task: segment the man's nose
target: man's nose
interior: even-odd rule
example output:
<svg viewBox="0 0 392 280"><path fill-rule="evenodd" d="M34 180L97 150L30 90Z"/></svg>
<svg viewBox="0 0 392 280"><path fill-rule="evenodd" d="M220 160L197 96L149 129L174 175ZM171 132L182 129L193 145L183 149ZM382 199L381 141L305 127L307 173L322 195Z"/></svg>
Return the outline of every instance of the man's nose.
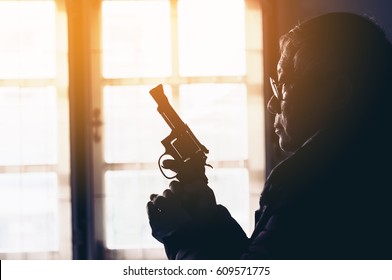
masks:
<svg viewBox="0 0 392 280"><path fill-rule="evenodd" d="M270 113L275 114L279 114L281 111L280 103L277 98L273 95L272 96L269 101L267 105L267 108Z"/></svg>

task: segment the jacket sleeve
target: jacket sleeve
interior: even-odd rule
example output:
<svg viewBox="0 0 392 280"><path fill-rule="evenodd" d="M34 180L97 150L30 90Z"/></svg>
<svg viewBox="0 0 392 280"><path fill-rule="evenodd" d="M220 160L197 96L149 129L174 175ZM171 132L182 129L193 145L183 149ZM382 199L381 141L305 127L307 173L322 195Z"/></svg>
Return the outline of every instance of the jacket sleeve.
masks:
<svg viewBox="0 0 392 280"><path fill-rule="evenodd" d="M263 227L262 223L262 219L259 220L254 231L247 247L243 252L240 259L271 259L275 258L273 252L276 252L276 249L282 246L280 238L280 231L276 229L278 229L282 220L279 214L276 215L268 216Z"/></svg>
<svg viewBox="0 0 392 280"><path fill-rule="evenodd" d="M339 240L339 229L328 216L331 212L330 208L321 211L317 205L312 206L304 202L278 209L273 209L267 208L266 212L259 218L248 245L241 255L240 259L317 259L328 256L332 256L339 243L333 241Z"/></svg>
<svg viewBox="0 0 392 280"><path fill-rule="evenodd" d="M221 205L217 205L215 210L208 219L199 222L195 222L187 228L183 229L172 236L163 241L168 259L201 259L205 260L210 259L239 259L249 244L249 240L240 226L232 217L227 209Z"/></svg>

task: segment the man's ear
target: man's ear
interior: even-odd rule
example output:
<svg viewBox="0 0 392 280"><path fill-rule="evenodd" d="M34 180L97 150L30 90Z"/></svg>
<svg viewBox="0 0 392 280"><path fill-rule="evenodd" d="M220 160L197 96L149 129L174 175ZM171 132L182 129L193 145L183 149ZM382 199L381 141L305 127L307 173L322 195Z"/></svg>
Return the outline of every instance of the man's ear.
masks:
<svg viewBox="0 0 392 280"><path fill-rule="evenodd" d="M337 113L338 112L346 111L349 107L348 107L352 101L353 95L353 89L352 85L351 80L346 77L342 75L338 75L331 81L330 86L330 95L329 93L330 101L329 99L330 105L332 110Z"/></svg>

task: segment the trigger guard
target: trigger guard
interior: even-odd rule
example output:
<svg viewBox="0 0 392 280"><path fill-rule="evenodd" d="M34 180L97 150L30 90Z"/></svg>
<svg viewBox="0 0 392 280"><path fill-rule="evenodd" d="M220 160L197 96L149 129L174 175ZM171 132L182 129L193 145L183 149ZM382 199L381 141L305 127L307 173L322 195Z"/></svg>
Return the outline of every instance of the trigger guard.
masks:
<svg viewBox="0 0 392 280"><path fill-rule="evenodd" d="M163 167L161 163L162 158L167 155L169 154L163 154L159 157L158 161L158 165L160 170L164 177L168 179L172 179L176 177L177 175L173 170L174 175L173 176L169 176L164 172Z"/></svg>

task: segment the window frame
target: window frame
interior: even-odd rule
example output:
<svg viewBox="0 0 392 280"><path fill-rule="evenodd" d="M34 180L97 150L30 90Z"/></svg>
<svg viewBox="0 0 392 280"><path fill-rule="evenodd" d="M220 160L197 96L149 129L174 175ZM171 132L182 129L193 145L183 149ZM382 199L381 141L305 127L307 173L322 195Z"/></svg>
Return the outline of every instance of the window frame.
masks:
<svg viewBox="0 0 392 280"><path fill-rule="evenodd" d="M265 177L264 146L264 121L262 77L262 65L261 2L256 0L247 0L245 4L245 20L246 74L241 76L209 76L187 77L180 75L178 49L179 42L178 33L177 0L170 0L171 33L172 51L172 75L168 77L118 78L103 78L101 68L98 82L101 88L96 88L94 101L92 103L95 108L102 108L103 87L108 86L125 86L147 84L167 84L171 86L173 107L178 111L180 86L188 84L198 84L211 83L215 84L236 83L241 83L246 86L248 111L248 127L260 127L255 132L248 128L248 149L256 152L246 160L218 161L210 162L216 168L247 168L249 175L249 196L250 204L249 219L251 227L253 227L253 213L258 207L259 196L263 186ZM101 140L93 143L94 162L102 162L94 167L94 187L98 196L95 201L95 209L99 209L99 214L95 220L96 224L100 224L100 228L95 228L100 239L95 241L100 245L102 256L109 259L123 259L127 258L140 259L152 258L156 259L165 258L163 249L142 249L122 249L110 250L105 247L105 226L103 221L99 219L104 217L105 204L104 199L104 171L128 170L136 170L142 167L148 169L157 169L156 163L105 163L103 159L103 144ZM255 68L250 66L255 58L261 63ZM256 22L259 26L259 30L251 28ZM102 42L101 34L94 34L98 39ZM95 63L103 59L95 56ZM100 29L102 25L102 19L98 18ZM102 46L100 46L98 52L102 52Z"/></svg>
<svg viewBox="0 0 392 280"><path fill-rule="evenodd" d="M70 178L69 153L70 149L69 136L69 125L68 120L69 116L68 89L67 44L67 24L65 0L53 0L55 7L55 24L56 28L55 33L56 38L55 47L56 57L55 55L56 66L55 70L56 74L53 78L16 78L0 79L0 87L19 87L23 88L36 87L54 87L56 90L58 123L57 130L57 163L47 164L0 165L0 173L10 174L15 173L57 173L59 210L58 215L58 230L59 250L54 251L12 252L4 252L0 253L0 259L70 259L72 256L72 249L71 245L72 235L72 228L69 211L71 207ZM63 244L62 240L70 241Z"/></svg>
<svg viewBox="0 0 392 280"><path fill-rule="evenodd" d="M263 127L264 123L262 86L261 77L262 73L261 34L261 2L256 0L246 0L245 16L246 22L246 72L253 75L235 76L214 76L184 77L179 75L178 46L178 37L177 0L170 0L172 48L172 73L170 77L150 78L104 79L102 75L101 0L78 1L68 0L54 0L56 5L57 31L57 43L67 45L67 49L60 49L61 57L57 62L57 75L55 79L8 81L0 81L0 87L21 82L24 86L31 85L54 83L63 97L69 97L69 127L62 127L58 129L69 129L69 151L69 166L59 166L61 170L70 168L70 176L61 176L61 182L70 184L72 229L64 233L72 238L72 249L68 255L59 255L55 252L33 253L0 254L8 258L51 258L98 259L134 258L139 259L164 258L163 249L129 250L108 250L105 246L105 207L104 170L138 169L140 164L104 164L103 157L102 133L101 128L104 124L101 115L103 87L107 85L113 86L151 84L171 84L175 108L178 107L180 85L210 83L244 83L248 93L248 127L260 126L258 131L248 131L249 147L257 156L246 160L218 162L210 162L217 168L247 167L250 177L250 208L249 219L253 225L253 215L264 180L264 142ZM254 59L261 62L256 68L248 68ZM156 163L143 165L144 168L157 169ZM40 166L29 166L26 170L41 170ZM259 24L259 30L250 29L255 23ZM68 67L65 63L68 54ZM60 235L64 232L60 228ZM68 70L68 75L64 71Z"/></svg>

